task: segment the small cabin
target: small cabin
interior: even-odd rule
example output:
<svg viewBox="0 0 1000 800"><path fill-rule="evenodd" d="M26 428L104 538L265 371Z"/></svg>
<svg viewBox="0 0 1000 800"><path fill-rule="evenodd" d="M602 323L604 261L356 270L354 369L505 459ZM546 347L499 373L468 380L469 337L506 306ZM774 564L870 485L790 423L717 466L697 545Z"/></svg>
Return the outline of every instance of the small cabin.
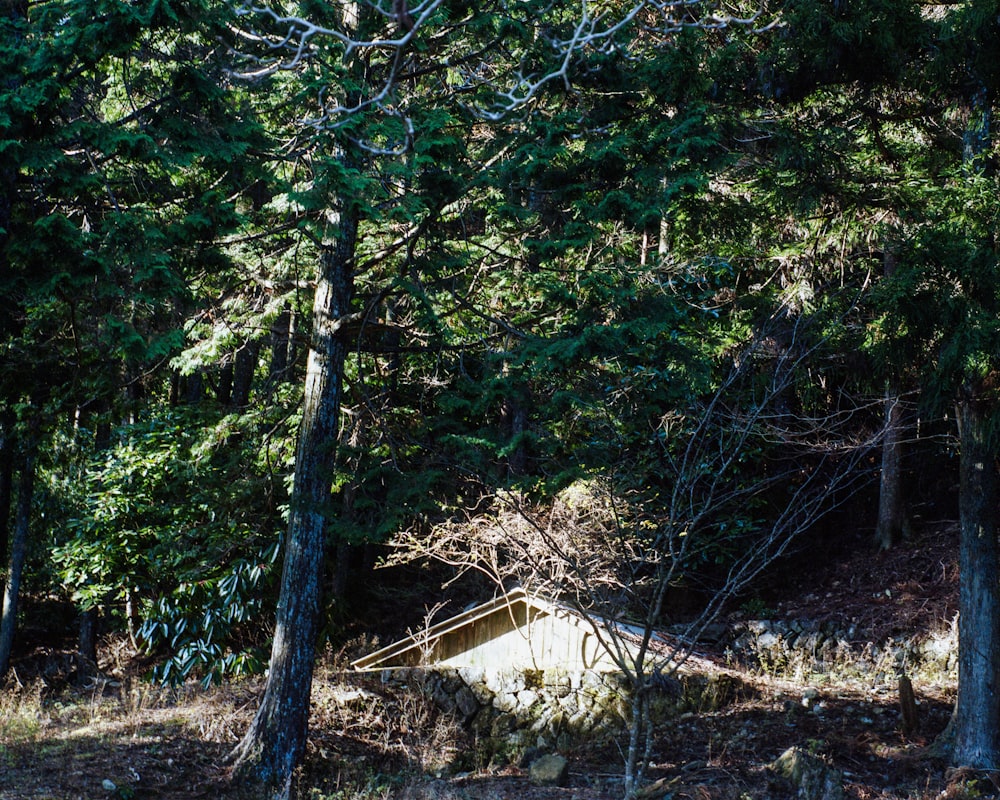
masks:
<svg viewBox="0 0 1000 800"><path fill-rule="evenodd" d="M351 663L355 670L381 673L382 680L408 686L414 673L421 676L417 683L442 710L458 714L466 723L495 740L499 749L535 744L541 736L564 747L583 737L595 740L619 735L623 720L629 719L635 655L643 633L631 625L581 613L573 608L518 588L429 627ZM702 708L726 695L710 672L692 674L702 668L702 658L694 657L681 641L655 632L649 640L647 676L656 675L655 713L668 716L683 708Z"/></svg>
<svg viewBox="0 0 1000 800"><path fill-rule="evenodd" d="M569 607L529 593L521 587L487 602L473 607L457 615L357 660L351 664L356 670L369 671L429 666L438 667L519 670L538 670L557 669L573 672L593 671L604 672L620 671L608 648L622 641L622 629L613 635L604 624L595 619L590 619Z"/></svg>

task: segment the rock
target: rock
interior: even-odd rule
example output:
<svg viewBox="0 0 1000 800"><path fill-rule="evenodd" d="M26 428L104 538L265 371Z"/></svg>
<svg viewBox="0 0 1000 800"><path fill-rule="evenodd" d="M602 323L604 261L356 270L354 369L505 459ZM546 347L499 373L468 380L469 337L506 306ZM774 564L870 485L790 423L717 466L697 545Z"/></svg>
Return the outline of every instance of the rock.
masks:
<svg viewBox="0 0 1000 800"><path fill-rule="evenodd" d="M819 701L820 697L818 690L811 687L805 689L803 692L801 702L806 709L813 710Z"/></svg>
<svg viewBox="0 0 1000 800"><path fill-rule="evenodd" d="M506 673L502 670L489 670L484 673L483 679L483 683L486 689L493 695L501 695L508 692L509 683L506 679Z"/></svg>
<svg viewBox="0 0 1000 800"><path fill-rule="evenodd" d="M698 642L713 644L718 644L726 640L730 635L730 626L724 623L714 623L705 626L701 629L697 638Z"/></svg>
<svg viewBox="0 0 1000 800"><path fill-rule="evenodd" d="M519 692L517 696L518 707L523 710L528 710L540 702L540 695L535 691L530 689L526 689Z"/></svg>
<svg viewBox="0 0 1000 800"><path fill-rule="evenodd" d="M925 660L937 663L945 664L955 649L956 643L952 635L950 634L933 634L926 640L919 645L919 653Z"/></svg>
<svg viewBox="0 0 1000 800"><path fill-rule="evenodd" d="M798 797L802 800L844 800L843 773L830 767L819 758L797 747L790 747L768 767L775 773L788 780L797 787Z"/></svg>
<svg viewBox="0 0 1000 800"><path fill-rule="evenodd" d="M514 715L506 713L500 713L493 716L490 725L490 737L497 739L503 739L516 730L517 726L517 720Z"/></svg>
<svg viewBox="0 0 1000 800"><path fill-rule="evenodd" d="M479 703L471 690L464 686L455 694L455 702L460 712L467 717L473 716L479 709Z"/></svg>
<svg viewBox="0 0 1000 800"><path fill-rule="evenodd" d="M431 695L432 699L439 708L446 713L452 713L456 708L456 702L453 694L446 690L443 685L439 684L433 688Z"/></svg>
<svg viewBox="0 0 1000 800"><path fill-rule="evenodd" d="M667 796L678 782L678 777L668 779L662 778L652 783L637 789L633 794L634 800L657 800Z"/></svg>
<svg viewBox="0 0 1000 800"><path fill-rule="evenodd" d="M564 786L568 773L568 761L563 757L556 754L548 754L535 759L531 764L529 770L529 781L536 786Z"/></svg>
<svg viewBox="0 0 1000 800"><path fill-rule="evenodd" d="M481 667L460 667L456 669L457 675L466 686L483 685L485 682L485 669Z"/></svg>
<svg viewBox="0 0 1000 800"><path fill-rule="evenodd" d="M510 693L501 693L496 695L493 701L493 707L502 712L514 712L518 707L518 700L517 695Z"/></svg>
<svg viewBox="0 0 1000 800"><path fill-rule="evenodd" d="M543 734L556 726L555 712L550 705L540 704L531 709L535 718L528 727L530 731L539 734Z"/></svg>
<svg viewBox="0 0 1000 800"><path fill-rule="evenodd" d="M369 705L373 703L378 703L381 699L378 695L363 688L357 688L335 687L331 692L330 696L332 701L336 704L342 706L348 706L356 704L362 704Z"/></svg>

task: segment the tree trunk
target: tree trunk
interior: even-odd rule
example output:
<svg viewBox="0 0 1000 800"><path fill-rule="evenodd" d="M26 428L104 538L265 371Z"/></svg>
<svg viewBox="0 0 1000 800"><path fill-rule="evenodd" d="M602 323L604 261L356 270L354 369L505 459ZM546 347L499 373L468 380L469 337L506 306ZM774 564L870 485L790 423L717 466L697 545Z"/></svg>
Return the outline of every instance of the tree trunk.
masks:
<svg viewBox="0 0 1000 800"><path fill-rule="evenodd" d="M314 654L321 611L325 542L325 523L330 510L330 495L334 470L346 343L339 331L339 321L348 313L353 289L353 258L358 220L344 214L336 240L323 249L314 305L313 328L307 368L303 415L297 449L291 513L287 535L275 631L265 695L250 728L231 756L235 759L234 780L265 789L271 798L291 797L294 772L305 750Z"/></svg>
<svg viewBox="0 0 1000 800"><path fill-rule="evenodd" d="M186 377L184 401L186 405L193 406L200 404L204 396L204 378L201 370L199 369Z"/></svg>
<svg viewBox="0 0 1000 800"><path fill-rule="evenodd" d="M290 308L286 306L280 313L271 327L270 338L271 355L268 370L267 387L268 391L273 391L275 387L287 380L287 373L289 366L291 326L292 317Z"/></svg>
<svg viewBox="0 0 1000 800"><path fill-rule="evenodd" d="M528 391L520 376L511 369L510 362L505 359L501 369L504 386L504 392L500 413L500 422L508 438L506 455L508 472L511 477L523 476L527 469L527 453L524 441L524 437L528 421ZM508 337L504 347L509 352L515 347Z"/></svg>
<svg viewBox="0 0 1000 800"><path fill-rule="evenodd" d="M951 721L937 743L937 749L947 754L953 765L988 770L1000 769L1000 698L996 685L1000 677L1000 564L994 516L996 512L996 439L988 410L976 396L977 385L970 383L964 386L957 404L957 418L960 442L960 532L959 555L960 581L959 614L959 685L955 708ZM991 112L985 86L979 84L965 102L966 127L963 139L963 165L967 174L977 174L983 167L982 158L989 151Z"/></svg>
<svg viewBox="0 0 1000 800"><path fill-rule="evenodd" d="M906 522L902 483L902 441L904 434L904 416L897 387L891 381L885 392L885 434L883 439L878 514L875 539L880 550L888 550L902 538ZM895 274L897 266L895 242L887 238L884 244L883 265L883 276L889 280Z"/></svg>
<svg viewBox="0 0 1000 800"><path fill-rule="evenodd" d="M997 685L1000 674L1000 566L994 516L996 509L996 451L985 415L973 400L962 400L957 408L961 450L960 473L960 547L959 686L954 715L942 742L954 765L993 770L1000 768L1000 696Z"/></svg>
<svg viewBox="0 0 1000 800"><path fill-rule="evenodd" d="M9 522L13 468L14 415L9 408L4 408L0 416L0 564L6 564L9 542ZM6 249L10 235L13 213L17 199L18 163L11 155L0 162L0 274L6 274L9 268L9 261ZM27 13L27 2L6 2L0 8L0 13L13 21L23 19ZM12 96L22 80L17 73L4 76L3 85ZM0 327L5 327L12 318L12 304L6 303L0 313ZM15 47L24 37L20 34L15 34L17 40L8 44ZM0 589L4 586L3 578L0 574Z"/></svg>
<svg viewBox="0 0 1000 800"><path fill-rule="evenodd" d="M227 360L220 368L219 372L218 385L216 392L216 398L219 403L224 406L228 406L231 404L234 370L233 365L231 360Z"/></svg>
<svg viewBox="0 0 1000 800"><path fill-rule="evenodd" d="M10 660L17 620L17 610L21 580L27 549L35 472L35 463L37 442L33 434L26 443L26 450L20 468L20 477L18 485L18 498L13 538L11 544L11 552L8 564L8 579L4 590L2 610L0 621L0 678L6 675L10 665Z"/></svg>
<svg viewBox="0 0 1000 800"><path fill-rule="evenodd" d="M100 621L100 615L97 606L81 610L79 617L78 643L76 656L77 666L77 683L82 687L97 675L97 637ZM94 455L100 455L111 447L110 403L106 398L98 403L94 423Z"/></svg>
<svg viewBox="0 0 1000 800"><path fill-rule="evenodd" d="M128 424L136 424L145 406L145 399L146 393L143 381L143 371L133 364L126 367L125 401L126 408L125 418ZM176 405L176 400L173 396L175 387L172 381L170 405Z"/></svg>
<svg viewBox="0 0 1000 800"><path fill-rule="evenodd" d="M6 271L8 264L6 248L10 233L14 207L17 199L18 164L15 158L8 154L0 164L0 272ZM0 14L15 22L24 19L27 15L27 0L8 0L0 6ZM4 88L13 96L23 80L22 76L16 73L5 75L3 81ZM7 45L16 46L23 42L23 34L14 33L15 40Z"/></svg>
<svg viewBox="0 0 1000 800"><path fill-rule="evenodd" d="M99 622L98 609L94 607L80 612L77 654L77 684L83 685L97 674L97 634Z"/></svg>
<svg viewBox="0 0 1000 800"><path fill-rule="evenodd" d="M252 387L253 379L259 359L260 343L256 341L249 341L239 348L235 354L233 380L231 396L231 406L238 408L244 408L248 406Z"/></svg>
<svg viewBox="0 0 1000 800"><path fill-rule="evenodd" d="M887 550L902 538L905 522L902 486L902 440L904 431L902 406L898 394L888 389L885 396L885 433L882 445L882 458L877 526L875 536L879 549Z"/></svg>
<svg viewBox="0 0 1000 800"><path fill-rule="evenodd" d="M14 419L12 413L4 412L0 417L0 563L6 563L9 544L9 528L14 468Z"/></svg>

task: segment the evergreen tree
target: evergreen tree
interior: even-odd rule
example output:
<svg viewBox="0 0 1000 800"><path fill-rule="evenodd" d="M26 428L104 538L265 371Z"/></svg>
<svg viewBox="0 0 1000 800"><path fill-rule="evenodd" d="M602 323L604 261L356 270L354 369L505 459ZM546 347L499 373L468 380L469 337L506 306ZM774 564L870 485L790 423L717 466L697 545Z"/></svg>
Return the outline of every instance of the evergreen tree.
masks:
<svg viewBox="0 0 1000 800"><path fill-rule="evenodd" d="M169 359L180 350L185 315L198 306L199 277L231 268L219 239L238 225L237 201L246 189L246 155L261 139L252 118L241 119L234 113L238 101L219 64L206 56L217 46L207 31L218 14L197 4L94 4L83 0L71 3L42 3L0 19L0 63L8 79L0 96L0 149L4 154L0 288L5 299L0 344L0 402L8 412L31 405L42 441L58 441L62 419L74 418L80 438L90 431L89 448L107 449L111 426L143 416L148 401L156 402ZM87 606L102 601L88 591L90 569L83 569L82 597ZM55 513L44 540L56 539L61 520ZM53 464L55 470L69 471L70 463ZM105 544L78 540L81 547ZM69 480L60 485L74 492Z"/></svg>

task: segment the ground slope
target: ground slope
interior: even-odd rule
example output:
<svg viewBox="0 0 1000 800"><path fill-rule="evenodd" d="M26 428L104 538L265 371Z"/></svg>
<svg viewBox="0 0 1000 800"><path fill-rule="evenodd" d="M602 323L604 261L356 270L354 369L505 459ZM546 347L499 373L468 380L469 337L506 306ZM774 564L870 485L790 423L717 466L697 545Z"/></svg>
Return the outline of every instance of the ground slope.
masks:
<svg viewBox="0 0 1000 800"><path fill-rule="evenodd" d="M58 666L69 662L58 653L43 650L19 660L17 674L0 693L0 800L26 800L125 797L170 799L238 796L227 783L225 756L249 722L261 688L260 681L203 691L195 685L167 692L139 681L140 668L122 648L105 647L104 677L84 688L74 687ZM954 688L946 679L917 683L921 728L903 736L894 683L845 670L837 675L812 675L798 681L758 668L742 672L749 689L737 703L659 722L649 775L664 796L710 800L796 797L798 790L767 767L788 747L798 746L842 772L846 796L857 800L986 796L996 791L986 776L950 772L927 749L948 720ZM443 798L602 800L621 796L621 754L615 743L569 751L570 775L566 788L533 788L521 766L493 762L471 734L415 693L394 691L366 678L366 695L354 691L360 678L340 671L342 658L328 652L316 684L310 751L302 782L314 798ZM730 610L730 623L767 606L775 617L849 622L874 641L897 635L921 635L951 623L956 606L955 526L939 525L918 540L881 555L861 545L850 555L809 570L808 578Z"/></svg>

